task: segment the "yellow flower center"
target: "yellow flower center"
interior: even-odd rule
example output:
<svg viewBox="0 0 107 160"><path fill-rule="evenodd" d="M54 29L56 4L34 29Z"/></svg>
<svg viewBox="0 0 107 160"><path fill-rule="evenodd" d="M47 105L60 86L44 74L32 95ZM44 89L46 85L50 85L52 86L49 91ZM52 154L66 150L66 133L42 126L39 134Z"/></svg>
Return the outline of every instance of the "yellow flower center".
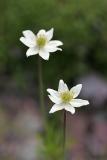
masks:
<svg viewBox="0 0 107 160"><path fill-rule="evenodd" d="M61 98L64 103L68 103L73 99L73 95L68 91L66 92L61 93Z"/></svg>
<svg viewBox="0 0 107 160"><path fill-rule="evenodd" d="M46 39L44 35L40 35L37 39L36 42L39 48L41 48L45 46L47 40Z"/></svg>

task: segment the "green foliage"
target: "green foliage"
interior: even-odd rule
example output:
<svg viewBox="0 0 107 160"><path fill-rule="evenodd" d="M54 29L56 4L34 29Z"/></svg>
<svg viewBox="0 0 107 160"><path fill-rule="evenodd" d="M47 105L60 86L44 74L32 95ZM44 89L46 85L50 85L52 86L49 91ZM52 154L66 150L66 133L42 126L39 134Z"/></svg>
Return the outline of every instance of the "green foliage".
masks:
<svg viewBox="0 0 107 160"><path fill-rule="evenodd" d="M52 159L50 160L62 160L63 158L63 143L62 145L63 139L62 132L61 132L62 130L58 128L56 130L56 128L52 123L50 124L49 124L46 131L46 135L44 137L44 145L43 152L45 157L44 159L48 160ZM56 119L54 122L55 124Z"/></svg>
<svg viewBox="0 0 107 160"><path fill-rule="evenodd" d="M63 52L59 52L52 55L47 63L44 63L44 68L45 81L48 82L52 81L53 84L61 78L63 77L68 80L86 72L92 69L97 69L107 75L106 66L107 68L107 56L106 52L107 48L107 22L106 18L107 10L106 8L107 4L107 0L71 0L41 0L43 1L35 0L20 0L16 1L12 0L6 1L0 1L0 7L1 11L0 18L1 19L0 30L1 34L0 39L0 47L1 45L0 58L1 62L0 67L0 71L4 71L8 70L12 74L17 71L17 66L21 67L22 71L29 70L34 73L37 64L36 61L37 58L31 57L27 61L25 54L27 48L19 42L19 38L23 30L30 29L36 33L39 29L44 28L49 29L54 26L55 30L54 39L58 39L64 42ZM53 82L53 74L55 78ZM98 67L101 65L103 67ZM32 71L30 70L32 66ZM31 63L27 62L31 61ZM57 56L54 55L57 54Z"/></svg>

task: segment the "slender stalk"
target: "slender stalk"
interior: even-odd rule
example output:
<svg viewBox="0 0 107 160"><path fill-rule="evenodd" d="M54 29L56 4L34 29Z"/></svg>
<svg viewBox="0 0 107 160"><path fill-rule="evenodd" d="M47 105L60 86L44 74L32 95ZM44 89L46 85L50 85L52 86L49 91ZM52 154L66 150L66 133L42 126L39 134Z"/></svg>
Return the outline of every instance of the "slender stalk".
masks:
<svg viewBox="0 0 107 160"><path fill-rule="evenodd" d="M65 160L66 159L65 155L66 157L66 111L64 109L64 126L63 130L64 128L63 133L63 147L64 159Z"/></svg>
<svg viewBox="0 0 107 160"><path fill-rule="evenodd" d="M46 121L46 113L45 109L44 96L44 90L43 83L43 79L42 74L43 76L42 71L42 62L40 57L38 55L38 70L39 84L39 90L40 94L39 92L40 100L40 105L41 111L43 115L44 121Z"/></svg>

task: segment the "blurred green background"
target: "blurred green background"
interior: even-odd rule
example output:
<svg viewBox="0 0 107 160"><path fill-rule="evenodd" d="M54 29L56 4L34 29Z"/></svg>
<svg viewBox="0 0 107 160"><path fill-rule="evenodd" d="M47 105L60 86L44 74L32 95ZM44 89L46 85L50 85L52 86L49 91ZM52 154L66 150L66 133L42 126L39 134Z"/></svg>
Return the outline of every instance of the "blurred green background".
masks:
<svg viewBox="0 0 107 160"><path fill-rule="evenodd" d="M10 117L14 118L17 113L21 112L21 106L26 105L31 105L31 101L27 101L31 96L38 104L38 67L37 56L26 57L26 52L27 48L18 40L22 35L22 31L29 29L36 33L41 29L45 29L48 30L53 27L55 31L53 39L57 39L62 41L64 43L62 52L58 52L51 55L49 61L42 60L43 64L43 77L45 86L44 90L48 87L57 88L58 82L61 78L65 80L71 87L74 82L83 76L89 75L91 73L96 73L101 76L101 79L105 79L105 84L107 80L107 0L40 0L6 0L2 1L0 1L0 79L0 89L1 111L3 114L2 120L5 120L7 116L11 122ZM20 98L22 102L25 101L25 104L22 103L20 107L18 107ZM49 143L47 149L53 154ZM54 136L50 129L49 135ZM14 95L16 99L8 97L11 95L12 97ZM20 157L16 159L24 160L25 159ZM4 123L4 128L9 123ZM6 107L8 103L10 103L10 107ZM3 144L2 140L0 139L1 144ZM54 160L58 159L53 156ZM59 152L55 154L59 156ZM4 101L7 102L4 106ZM13 123L11 127L13 129ZM73 160L79 160L74 158ZM95 160L92 157L91 160ZM46 91L45 93L47 98ZM17 101L17 97L19 98ZM23 110L25 110L25 106Z"/></svg>
<svg viewBox="0 0 107 160"><path fill-rule="evenodd" d="M12 76L18 78L24 78L24 74L25 76L27 71L36 75L37 69L36 62L37 57L31 57L27 60L25 53L27 48L20 43L19 39L23 30L29 29L36 33L42 28L48 30L53 27L55 30L54 39L58 39L64 42L63 53L57 53L57 57L55 54L50 57L50 61L44 62L44 72L45 80L49 82L51 80L52 83L56 83L60 78L60 77L64 77L64 79L69 81L69 79L74 78L78 76L88 72L93 69L98 71L106 76L107 74L106 68L107 66L107 56L106 52L107 48L107 23L106 16L107 12L106 8L107 2L106 0L96 0L92 1L84 0L41 0L43 1L33 0L29 1L25 0L20 0L16 1L12 0L0 2L0 23L0 47L1 45L0 58L1 62L0 67L0 71L2 75L4 72L8 72Z"/></svg>

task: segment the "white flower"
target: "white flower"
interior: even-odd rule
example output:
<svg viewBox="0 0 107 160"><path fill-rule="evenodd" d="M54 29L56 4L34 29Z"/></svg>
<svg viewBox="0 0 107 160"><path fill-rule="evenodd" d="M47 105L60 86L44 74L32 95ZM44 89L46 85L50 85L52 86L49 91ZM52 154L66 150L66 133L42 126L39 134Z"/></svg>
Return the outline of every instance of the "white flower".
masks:
<svg viewBox="0 0 107 160"><path fill-rule="evenodd" d="M49 97L52 102L55 103L51 109L49 113L53 113L59 110L65 109L67 111L71 112L73 115L75 112L75 107L80 107L86 105L90 104L89 103L87 100L77 99L76 98L79 94L81 90L82 86L82 84L77 85L73 87L69 90L67 86L62 79L61 81L60 79L59 84L58 91L56 91L52 89L47 89L47 92L50 94Z"/></svg>
<svg viewBox="0 0 107 160"><path fill-rule="evenodd" d="M53 32L54 30L53 28L48 31L47 32L43 29L38 32L36 36L32 31L28 30L24 31L23 32L24 37L22 37L21 36L20 41L28 47L29 47L29 48L26 53L27 57L33 55L39 54L39 56L41 56L44 60L48 60L49 58L50 52L56 52L58 50L62 51L62 49L58 47L64 44L60 41L56 40L51 40L53 36Z"/></svg>

